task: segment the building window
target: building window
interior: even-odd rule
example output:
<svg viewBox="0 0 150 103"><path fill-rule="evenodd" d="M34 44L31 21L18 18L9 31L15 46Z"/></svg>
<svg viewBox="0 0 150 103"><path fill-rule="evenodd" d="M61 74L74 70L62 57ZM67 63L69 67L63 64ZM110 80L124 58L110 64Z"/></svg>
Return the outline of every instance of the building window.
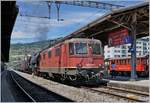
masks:
<svg viewBox="0 0 150 103"><path fill-rule="evenodd" d="M126 57L126 55L122 55L122 57Z"/></svg>
<svg viewBox="0 0 150 103"><path fill-rule="evenodd" d="M122 50L122 53L126 53L126 50Z"/></svg>
<svg viewBox="0 0 150 103"><path fill-rule="evenodd" d="M128 49L132 47L130 46L128 46Z"/></svg>
<svg viewBox="0 0 150 103"><path fill-rule="evenodd" d="M123 44L122 49L126 49L126 45L125 47Z"/></svg>
<svg viewBox="0 0 150 103"><path fill-rule="evenodd" d="M117 57L117 55L114 56Z"/></svg>

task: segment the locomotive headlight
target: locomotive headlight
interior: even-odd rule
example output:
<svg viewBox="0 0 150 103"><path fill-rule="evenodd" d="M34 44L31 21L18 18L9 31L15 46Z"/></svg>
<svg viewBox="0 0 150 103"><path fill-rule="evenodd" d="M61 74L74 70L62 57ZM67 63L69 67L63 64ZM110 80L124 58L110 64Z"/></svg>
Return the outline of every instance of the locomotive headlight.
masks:
<svg viewBox="0 0 150 103"><path fill-rule="evenodd" d="M99 65L100 70L104 70L104 65L100 64Z"/></svg>
<svg viewBox="0 0 150 103"><path fill-rule="evenodd" d="M104 68L104 65L100 64L99 63L99 68Z"/></svg>
<svg viewBox="0 0 150 103"><path fill-rule="evenodd" d="M77 64L76 66L77 68L81 68L83 66L81 64Z"/></svg>
<svg viewBox="0 0 150 103"><path fill-rule="evenodd" d="M102 67L102 64L99 64L99 67Z"/></svg>

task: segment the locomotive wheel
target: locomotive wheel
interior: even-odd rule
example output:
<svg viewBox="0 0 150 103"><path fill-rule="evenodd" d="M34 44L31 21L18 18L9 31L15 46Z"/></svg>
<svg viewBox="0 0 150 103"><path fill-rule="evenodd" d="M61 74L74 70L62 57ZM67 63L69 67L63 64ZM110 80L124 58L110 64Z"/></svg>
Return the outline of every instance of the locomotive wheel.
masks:
<svg viewBox="0 0 150 103"><path fill-rule="evenodd" d="M69 78L72 82L73 81L77 80L77 76L71 76L70 74Z"/></svg>
<svg viewBox="0 0 150 103"><path fill-rule="evenodd" d="M67 75L66 74L62 74L61 76L61 80L64 81L67 79Z"/></svg>
<svg viewBox="0 0 150 103"><path fill-rule="evenodd" d="M86 81L89 81L90 76L88 75L86 75L85 79L86 77Z"/></svg>

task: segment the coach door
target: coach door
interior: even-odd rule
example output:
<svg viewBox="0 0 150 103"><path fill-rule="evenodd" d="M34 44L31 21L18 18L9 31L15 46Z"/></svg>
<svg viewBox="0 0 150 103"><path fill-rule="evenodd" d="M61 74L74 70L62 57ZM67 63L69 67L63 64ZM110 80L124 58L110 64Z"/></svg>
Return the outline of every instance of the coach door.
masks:
<svg viewBox="0 0 150 103"><path fill-rule="evenodd" d="M58 67L58 72L60 72L61 64L61 45L56 48L56 53L55 51L56 55L55 54L56 57L56 67Z"/></svg>

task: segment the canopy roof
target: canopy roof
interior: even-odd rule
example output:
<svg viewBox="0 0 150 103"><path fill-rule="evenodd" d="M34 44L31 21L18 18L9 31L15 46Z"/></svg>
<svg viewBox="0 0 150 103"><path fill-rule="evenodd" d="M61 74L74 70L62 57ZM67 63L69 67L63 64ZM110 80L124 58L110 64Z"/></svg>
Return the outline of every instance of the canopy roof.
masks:
<svg viewBox="0 0 150 103"><path fill-rule="evenodd" d="M75 31L69 35L63 38L61 41L72 38L76 37L85 38L93 38L98 39L102 41L103 45L107 45L108 43L108 33L115 29L122 28L127 28L130 32L130 24L132 21L132 16L135 12L136 13L137 21L137 29L136 27L137 33L137 38L142 38L140 37L148 36L149 34L149 3L147 2L133 6L128 7L116 10L106 14L94 21Z"/></svg>

